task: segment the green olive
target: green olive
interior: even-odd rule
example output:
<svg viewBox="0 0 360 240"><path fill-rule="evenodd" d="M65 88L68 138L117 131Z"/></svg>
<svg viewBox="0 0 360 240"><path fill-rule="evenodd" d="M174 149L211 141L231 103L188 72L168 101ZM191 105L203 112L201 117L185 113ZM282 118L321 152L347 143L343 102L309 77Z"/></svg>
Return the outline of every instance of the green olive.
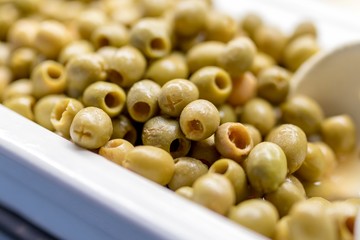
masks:
<svg viewBox="0 0 360 240"><path fill-rule="evenodd" d="M304 95L297 95L292 97L287 100L281 105L282 119L285 123L288 123L296 125L302 129L306 134L307 136L318 133L320 131L321 123L324 119L324 115L323 111L320 106L316 101L309 97Z"/></svg>
<svg viewBox="0 0 360 240"><path fill-rule="evenodd" d="M130 35L130 43L135 47L141 51L144 55L149 58L160 58L165 56L169 54L172 47L171 44L170 37L166 23L162 20L155 18L145 18L140 20L131 28Z"/></svg>
<svg viewBox="0 0 360 240"><path fill-rule="evenodd" d="M204 33L206 41L207 40L214 41L218 41L226 43L227 42L234 38L236 34L238 25L237 24L234 18L228 14L221 11L215 10L214 9L208 13L206 17Z"/></svg>
<svg viewBox="0 0 360 240"><path fill-rule="evenodd" d="M244 106L239 120L243 123L250 124L256 127L260 132L263 137L275 126L276 122L276 117L275 112L273 107L270 103L263 99L259 98L253 98L246 102Z"/></svg>
<svg viewBox="0 0 360 240"><path fill-rule="evenodd" d="M216 107L210 102L206 100L202 99L198 99L189 103L182 111L179 119L180 125L182 131L188 139L197 141L205 139L211 136L216 130L220 123L220 116L218 111Z"/></svg>
<svg viewBox="0 0 360 240"><path fill-rule="evenodd" d="M33 94L36 98L40 98L47 95L52 94L60 94L64 92L66 88L66 80L67 76L63 65L54 61L50 60L46 60L37 65L31 74L31 78L33 85Z"/></svg>
<svg viewBox="0 0 360 240"><path fill-rule="evenodd" d="M281 147L284 152L286 156L287 161L288 173L291 174L298 170L301 166L305 160L307 153L307 139L304 131L300 128L292 124L282 124L277 127L271 130L266 137L266 141L272 142L276 144Z"/></svg>
<svg viewBox="0 0 360 240"><path fill-rule="evenodd" d="M99 155L100 155L113 162L121 166L123 161L125 160L125 155L135 147L129 142L123 139L112 139L109 141L103 146L99 149Z"/></svg>
<svg viewBox="0 0 360 240"><path fill-rule="evenodd" d="M8 99L6 99L3 103L4 106L25 117L31 120L34 120L34 116L33 109L36 101L34 97L27 95L23 96L18 96Z"/></svg>
<svg viewBox="0 0 360 240"><path fill-rule="evenodd" d="M247 129L250 135L253 142L253 146L257 145L258 143L262 142L262 137L260 132L257 128L250 124L243 124Z"/></svg>
<svg viewBox="0 0 360 240"><path fill-rule="evenodd" d="M137 138L137 131L131 120L126 116L123 114L121 114L116 117L112 118L113 132L111 138L112 139L120 138L129 141L133 146L136 142Z"/></svg>
<svg viewBox="0 0 360 240"><path fill-rule="evenodd" d="M286 156L282 149L277 145L273 143L269 142L263 142L256 145L250 152L244 163L245 165L245 171L247 175L249 181L251 185L256 191L264 193L269 193L274 191L278 189L280 185L284 182L287 174L287 163Z"/></svg>
<svg viewBox="0 0 360 240"><path fill-rule="evenodd" d="M8 67L0 65L0 102L1 102L7 98L9 98L5 95L9 95L9 92L18 92L17 87L14 87L16 89L8 91L7 89L14 88L9 86L12 80L12 73L10 69ZM32 84L30 83L28 84L24 84L27 85L26 89L28 89L32 87ZM22 84L19 85L23 86ZM19 91L22 92L24 91ZM28 80L27 82L29 82ZM23 89L22 87L21 89Z"/></svg>
<svg viewBox="0 0 360 240"><path fill-rule="evenodd" d="M71 42L65 46L63 48L59 54L58 61L61 63L65 65L74 57L80 56L81 55L85 55L85 54L94 52L94 48L92 44L89 41L85 40L76 40Z"/></svg>
<svg viewBox="0 0 360 240"><path fill-rule="evenodd" d="M156 82L162 86L169 81L175 79L187 79L189 72L184 55L178 52L173 52L170 54L162 58L156 60L150 64L146 71L145 78L150 79Z"/></svg>
<svg viewBox="0 0 360 240"><path fill-rule="evenodd" d="M276 225L279 219L279 215L275 207L269 202L265 200L259 199L250 199L244 201L240 203L236 206L230 209L228 216L231 220L245 227L263 235L270 238L274 236Z"/></svg>
<svg viewBox="0 0 360 240"><path fill-rule="evenodd" d="M242 74L246 71L250 69L253 63L256 51L256 46L250 38L246 37L238 37L228 42L226 46L222 52L219 56L218 61L218 65L228 72L231 76L236 77L240 76Z"/></svg>
<svg viewBox="0 0 360 240"><path fill-rule="evenodd" d="M319 51L319 47L316 40L313 36L309 35L304 35L297 38L288 44L284 50L283 57L283 61L285 66L292 71L296 71L304 62L314 55Z"/></svg>
<svg viewBox="0 0 360 240"><path fill-rule="evenodd" d="M278 189L273 192L269 193L265 195L265 199L272 203L277 209L281 217L287 215L293 205L298 202L306 199L305 191L301 183L296 177L292 176L290 177L292 178L289 177L280 185ZM297 181L297 183L294 182ZM301 188L298 187L301 186Z"/></svg>
<svg viewBox="0 0 360 240"><path fill-rule="evenodd" d="M193 196L192 200L197 203L213 211L223 215L226 215L235 202L235 192L233 187L229 179L223 175L215 173L209 173L200 177L194 182L193 187Z"/></svg>
<svg viewBox="0 0 360 240"><path fill-rule="evenodd" d="M170 153L172 157L176 158L186 156L190 149L191 144L190 140L186 139L180 128L179 121L175 120L161 116L157 116L150 119L144 124L142 132L142 143L145 145L150 145L158 147L163 149Z"/></svg>
<svg viewBox="0 0 360 240"><path fill-rule="evenodd" d="M188 186L184 186L182 187L181 187L175 191L176 194L187 199L192 200L193 196L193 188Z"/></svg>
<svg viewBox="0 0 360 240"><path fill-rule="evenodd" d="M60 94L52 94L43 97L39 99L38 100L35 104L34 109L34 117L35 122L51 131L54 131L55 129L51 121L51 117L53 109L58 102L65 98L65 96Z"/></svg>
<svg viewBox="0 0 360 240"><path fill-rule="evenodd" d="M125 158L122 163L122 166L144 177L161 185L165 185L169 183L174 175L175 167L174 161L170 154L166 151L160 148L152 146L136 146L125 155Z"/></svg>
<svg viewBox="0 0 360 240"><path fill-rule="evenodd" d="M66 88L67 94L71 97L77 98L82 95L84 90L91 84L98 81L104 81L106 78L106 65L104 60L99 54L91 53L86 53L84 54L80 54L75 56L70 59L66 66L66 71L67 83Z"/></svg>
<svg viewBox="0 0 360 240"><path fill-rule="evenodd" d="M208 171L208 167L203 163L201 161L194 158L188 157L180 157L174 159L175 165L175 171L173 176L171 180L168 184L168 186L171 190L175 191L180 188L186 186L192 186L195 181L201 176L207 173Z"/></svg>
<svg viewBox="0 0 360 240"><path fill-rule="evenodd" d="M13 23L9 29L7 38L9 43L13 45L15 47L29 47L34 48L35 46L35 38L38 31L39 25L40 25L38 20L33 19L29 18L22 18Z"/></svg>
<svg viewBox="0 0 360 240"><path fill-rule="evenodd" d="M87 107L82 109L77 113L73 119L70 129L70 135L73 142L80 146L84 148L91 149L96 149L101 147L105 145L109 140L112 134L113 129L111 119L102 109L95 107Z"/></svg>
<svg viewBox="0 0 360 240"><path fill-rule="evenodd" d="M19 48L13 51L10 57L9 62L9 66L13 73L13 79L29 78L32 70L36 63L37 56L37 52L34 49L26 47L22 47L24 48Z"/></svg>
<svg viewBox="0 0 360 240"><path fill-rule="evenodd" d="M253 12L248 12L250 13L246 13L241 20L240 25L243 30L252 38L254 37L254 35L258 28L262 26L263 24L263 19L257 14Z"/></svg>
<svg viewBox="0 0 360 240"><path fill-rule="evenodd" d="M85 106L92 106L100 108L106 112L110 117L114 117L118 115L123 109L125 105L126 101L126 95L124 90L119 86L114 83L99 81L94 83L93 83L88 86L83 93L82 100Z"/></svg>
<svg viewBox="0 0 360 240"><path fill-rule="evenodd" d="M251 66L250 70L253 74L257 75L262 71L266 69L275 65L276 63L274 59L269 55L265 53L261 52L257 52L255 55L252 66Z"/></svg>
<svg viewBox="0 0 360 240"><path fill-rule="evenodd" d="M333 116L325 119L321 124L321 134L323 141L329 145L333 149L336 154L344 154L351 153L355 150L357 142L356 133L356 128L354 123L350 116L346 115L336 115L338 116Z"/></svg>
<svg viewBox="0 0 360 240"><path fill-rule="evenodd" d="M121 47L125 45L129 42L129 35L128 31L126 27L120 24L104 24L106 25L101 25L96 28L92 33L90 38L93 45L96 49L98 49L102 47L107 46Z"/></svg>
<svg viewBox="0 0 360 240"><path fill-rule="evenodd" d="M199 98L199 91L196 85L192 82L188 80L184 79L173 79L163 85L160 91L158 98L158 104L163 114L165 114L174 117L178 117L181 113L185 106L191 102Z"/></svg>
<svg viewBox="0 0 360 240"><path fill-rule="evenodd" d="M55 131L60 135L68 139L70 139L70 127L74 117L80 110L84 108L83 104L79 101L75 99L71 98L62 98L54 104L53 108L52 108L50 117L50 121Z"/></svg>
<svg viewBox="0 0 360 240"><path fill-rule="evenodd" d="M218 109L220 116L220 124L222 124L228 122L236 122L237 120L237 115L235 111L234 107L228 104L223 104L219 106Z"/></svg>
<svg viewBox="0 0 360 240"><path fill-rule="evenodd" d="M190 73L196 72L198 70L204 67L209 66L217 66L217 60L221 54L222 54L225 49L226 45L224 43L217 41L206 41L195 45L191 48L189 50L186 57Z"/></svg>
<svg viewBox="0 0 360 240"><path fill-rule="evenodd" d="M238 203L246 198L248 194L248 187L245 172L241 166L236 162L230 159L223 158L214 162L209 169L209 173L216 173L221 174L228 178L232 184L234 188L236 199L236 203Z"/></svg>
<svg viewBox="0 0 360 240"><path fill-rule="evenodd" d="M117 84L122 87L131 87L133 84L141 79L145 72L147 64L145 58L140 51L135 48L131 46L125 46L118 49L111 57L107 63L108 67L107 72L109 80Z"/></svg>
<svg viewBox="0 0 360 240"><path fill-rule="evenodd" d="M156 114L158 110L158 97L162 88L156 83L150 80L141 80L133 85L128 92L126 104L127 104L127 109L131 118L138 122L145 122Z"/></svg>
<svg viewBox="0 0 360 240"><path fill-rule="evenodd" d="M338 165L338 161L335 153L331 147L327 144L323 142L312 142L319 147L324 156L325 164L325 168L324 177L332 176L330 175L334 172Z"/></svg>
<svg viewBox="0 0 360 240"><path fill-rule="evenodd" d="M257 92L259 96L265 99L274 104L279 104L285 101L288 95L290 87L290 79L291 75L286 69L277 66L273 66L265 69L259 73L258 78L258 87Z"/></svg>
<svg viewBox="0 0 360 240"><path fill-rule="evenodd" d="M9 99L13 97L24 95L32 95L33 90L33 85L31 80L29 79L18 79L18 80L7 83L9 84L5 87L4 87L2 99L4 100ZM6 80L6 78L3 79ZM1 86L1 82L0 84Z"/></svg>
<svg viewBox="0 0 360 240"><path fill-rule="evenodd" d="M304 161L300 167L295 173L299 178L306 181L313 182L321 180L324 176L326 168L326 161L324 156L322 152L318 146L312 143L308 143L307 146L307 152L306 157Z"/></svg>
<svg viewBox="0 0 360 240"><path fill-rule="evenodd" d="M194 83L197 87L199 91L199 98L207 100L211 102L215 105L219 105L224 103L231 92L232 88L232 82L230 77L228 73L222 69L218 67L212 66L208 66L200 69L191 75L190 81Z"/></svg>
<svg viewBox="0 0 360 240"><path fill-rule="evenodd" d="M76 21L76 25L77 31L83 39L90 39L93 32L98 27L106 23L107 21L107 17L104 12L91 8L89 9L85 9L87 10L81 12L81 14L77 17Z"/></svg>

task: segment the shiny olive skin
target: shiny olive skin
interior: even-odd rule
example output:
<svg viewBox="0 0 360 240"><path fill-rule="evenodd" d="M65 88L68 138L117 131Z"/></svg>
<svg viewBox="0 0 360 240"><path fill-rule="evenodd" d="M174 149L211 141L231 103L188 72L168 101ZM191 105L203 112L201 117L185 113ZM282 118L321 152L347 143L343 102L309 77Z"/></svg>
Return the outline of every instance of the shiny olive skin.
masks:
<svg viewBox="0 0 360 240"><path fill-rule="evenodd" d="M336 115L338 116L333 116L325 119L321 124L321 134L323 141L329 145L333 149L335 153L340 154L344 154L351 153L355 150L357 141L355 124L351 117L347 115Z"/></svg>
<svg viewBox="0 0 360 240"><path fill-rule="evenodd" d="M252 66L251 66L250 70L253 74L258 75L261 71L273 66L276 64L275 60L269 55L265 53L261 52L257 52L255 55Z"/></svg>
<svg viewBox="0 0 360 240"><path fill-rule="evenodd" d="M244 162L245 166L245 171L247 175L249 181L251 185L256 191L264 193L268 193L276 190L285 180L287 173L287 165L286 156L282 149L277 145L273 143L269 142L262 142L257 145L253 148Z"/></svg>
<svg viewBox="0 0 360 240"><path fill-rule="evenodd" d="M84 54L76 55L70 59L66 66L66 74L67 80L66 91L69 96L75 98L81 96L86 87L95 82L100 81L104 81L106 78L106 67L104 59L100 55L93 53L86 53Z"/></svg>
<svg viewBox="0 0 360 240"><path fill-rule="evenodd" d="M218 41L206 41L195 45L191 48L189 50L187 53L186 58L190 73L196 72L198 70L204 67L209 66L218 66L218 59L219 57L223 52L225 50L226 44L223 43Z"/></svg>
<svg viewBox="0 0 360 240"><path fill-rule="evenodd" d="M216 130L220 123L220 116L218 111L216 107L210 102L206 100L202 99L198 99L186 105L182 112L181 112L179 120L181 129L182 131L188 139L197 141L205 139L211 136Z"/></svg>
<svg viewBox="0 0 360 240"><path fill-rule="evenodd" d="M263 139L260 132L257 128L250 124L243 124L247 129L250 135L253 142L253 146L257 145L258 143L262 142L262 138Z"/></svg>
<svg viewBox="0 0 360 240"><path fill-rule="evenodd" d="M100 26L92 32L91 37L91 41L96 49L98 49L102 47L107 46L121 47L125 45L129 42L129 35L128 31L126 27L120 24L106 24Z"/></svg>
<svg viewBox="0 0 360 240"><path fill-rule="evenodd" d="M243 124L236 122L228 122L220 125L217 129L215 133L215 145L219 153L223 156L234 160L240 163L244 160L249 153L253 147L253 142L250 134L247 129Z"/></svg>
<svg viewBox="0 0 360 240"><path fill-rule="evenodd" d="M142 53L137 49L131 46L125 46L120 48L112 55L107 63L108 68L107 72L109 80L117 84L122 87L131 87L133 84L141 79L145 72L147 64L146 60Z"/></svg>
<svg viewBox="0 0 360 240"><path fill-rule="evenodd" d="M173 159L169 153L162 149L157 147L151 146L136 146L125 155L125 158L122 163L122 166L144 177L161 185L165 185L168 184L173 176L175 169L175 164Z"/></svg>
<svg viewBox="0 0 360 240"><path fill-rule="evenodd" d="M150 119L144 124L141 137L142 137L142 143L145 145L150 145L158 147L163 149L170 153L172 157L176 158L186 156L190 149L191 145L190 140L186 139L180 128L179 122L176 120L168 118L161 116L157 116Z"/></svg>
<svg viewBox="0 0 360 240"><path fill-rule="evenodd" d="M180 116L181 112L187 104L199 98L199 91L196 85L192 82L186 79L173 79L163 85L160 91L158 98L158 104L160 108L162 113L174 117Z"/></svg>
<svg viewBox="0 0 360 240"><path fill-rule="evenodd" d="M39 98L51 94L60 94L65 92L66 86L66 74L64 66L61 64L51 60L46 60L37 65L34 69L31 74L31 78L33 85L33 93L34 97Z"/></svg>
<svg viewBox="0 0 360 240"><path fill-rule="evenodd" d="M208 171L208 167L203 163L199 160L194 158L188 157L180 157L174 159L175 165L175 171L173 176L171 180L168 184L168 186L171 190L175 191L180 188L186 186L192 186L195 181L201 176L207 173Z"/></svg>
<svg viewBox="0 0 360 240"><path fill-rule="evenodd" d="M253 38L256 45L259 50L271 56L274 60L278 62L280 61L282 57L282 53L286 45L287 41L287 37L280 29L275 26L272 26L264 24L261 27L257 28L254 34Z"/></svg>
<svg viewBox="0 0 360 240"><path fill-rule="evenodd" d="M70 139L70 127L74 117L80 110L84 108L83 104L79 101L75 99L71 98L66 98L66 97L57 101L54 105L51 111L50 117L50 121L56 133L68 139Z"/></svg>
<svg viewBox="0 0 360 240"><path fill-rule="evenodd" d="M187 65L186 60L184 55L178 52L173 52L167 56L163 57L152 62L147 69L145 74L145 78L150 79L156 82L162 86L169 81L175 79L187 79L189 74L189 70Z"/></svg>
<svg viewBox="0 0 360 240"><path fill-rule="evenodd" d="M95 107L87 107L80 110L75 116L73 120L70 128L70 132L71 140L78 145L84 148L89 149L96 149L101 147L105 145L110 139L113 129L111 119L104 111L99 108Z"/></svg>
<svg viewBox="0 0 360 240"><path fill-rule="evenodd" d="M272 142L280 146L286 155L288 171L289 174L293 173L299 169L303 163L306 157L307 153L307 139L306 135L302 129L292 124L281 124L275 128L270 131L266 137L266 141Z"/></svg>
<svg viewBox="0 0 360 240"><path fill-rule="evenodd" d="M4 86L2 99L3 101L7 99L9 99L16 96L27 95L32 95L33 87L32 83L30 79L18 79L18 80L10 82L5 86ZM7 77L4 77L4 81L7 81L6 78ZM1 93L0 95L0 100L1 98Z"/></svg>
<svg viewBox="0 0 360 240"><path fill-rule="evenodd" d="M160 58L165 56L169 54L172 47L170 37L166 23L162 20L155 18L145 18L138 21L131 29L129 34L130 39L129 40L131 45L132 45L138 49L148 58Z"/></svg>
<svg viewBox="0 0 360 240"><path fill-rule="evenodd" d="M276 105L281 103L285 101L288 95L290 88L290 80L291 76L289 72L285 69L281 67L276 66L270 67L260 72L258 76L258 85L257 92L259 96L263 98Z"/></svg>
<svg viewBox="0 0 360 240"><path fill-rule="evenodd" d="M78 57L76 56L94 52L94 48L92 44L89 41L85 40L76 40L72 42L71 42L62 48L61 52L59 54L58 61L63 64L65 65L74 57Z"/></svg>
<svg viewBox="0 0 360 240"><path fill-rule="evenodd" d="M193 196L193 188L189 186L184 186L182 187L178 188L180 189L175 190L175 193L180 196L189 200L192 200Z"/></svg>
<svg viewBox="0 0 360 240"><path fill-rule="evenodd" d="M319 46L317 44L316 40L313 36L309 35L305 35L297 38L288 44L284 50L283 56L283 60L284 64L288 69L292 71L296 71L302 64L312 56L316 54L319 50Z"/></svg>
<svg viewBox="0 0 360 240"><path fill-rule="evenodd" d="M273 192L269 193L265 195L265 199L272 203L277 209L281 217L287 215L293 205L298 202L306 199L306 196L304 188L301 183L296 177L292 176L291 177L287 177L285 181L280 185L278 189Z"/></svg>
<svg viewBox="0 0 360 240"><path fill-rule="evenodd" d="M289 213L288 218L287 224L283 225L287 229L284 229L286 239L295 239L293 240L302 239L326 239L333 240L338 239L337 230L334 219L331 216L327 211L330 203L328 203L311 198L304 201L299 202L293 206Z"/></svg>
<svg viewBox="0 0 360 240"><path fill-rule="evenodd" d="M247 181L244 169L236 162L231 159L221 158L213 163L209 169L209 173L216 173L221 174L228 178L232 184L234 188L236 199L236 203L238 203L246 198L248 193L248 188Z"/></svg>
<svg viewBox="0 0 360 240"><path fill-rule="evenodd" d="M329 177L335 170L338 166L338 160L336 155L333 149L327 144L323 142L319 141L317 142L313 142L313 144L317 145L320 149L324 156L325 164L324 178L325 177Z"/></svg>
<svg viewBox="0 0 360 240"><path fill-rule="evenodd" d="M238 37L228 42L225 48L219 56L218 61L218 65L228 72L231 76L235 77L239 76L249 69L252 66L256 51L256 46L250 38L246 37Z"/></svg>
<svg viewBox="0 0 360 240"><path fill-rule="evenodd" d="M34 106L36 101L34 97L26 95L24 96L19 96L15 97L5 100L2 104L6 107L23 116L31 120L34 120L34 116L33 109Z"/></svg>
<svg viewBox="0 0 360 240"><path fill-rule="evenodd" d="M263 99L259 98L253 98L246 102L242 110L242 112L240 118L240 122L244 123L251 124L257 128L260 132L262 136L264 136L275 126L276 122L276 117L275 112L273 107L270 103Z"/></svg>
<svg viewBox="0 0 360 240"><path fill-rule="evenodd" d="M119 86L114 83L100 81L93 83L88 86L83 93L82 100L85 106L92 106L100 108L106 112L110 117L114 117L118 115L123 109L126 103L126 95L124 90Z"/></svg>
<svg viewBox="0 0 360 240"><path fill-rule="evenodd" d="M302 129L306 134L307 136L318 133L320 131L321 123L324 119L324 115L323 111L317 102L311 98L307 96L303 95L295 95L286 100L285 102L280 105L282 114L281 118L284 122L296 125Z"/></svg>
<svg viewBox="0 0 360 240"><path fill-rule="evenodd" d="M103 146L99 149L99 155L100 155L113 162L121 166L125 158L125 155L134 148L133 144L123 139L111 139Z"/></svg>
<svg viewBox="0 0 360 240"><path fill-rule="evenodd" d="M200 177L194 182L193 187L193 196L192 200L197 203L213 211L223 215L227 214L231 207L235 202L235 192L230 180L223 175L215 173L209 173Z"/></svg>
<svg viewBox="0 0 360 240"><path fill-rule="evenodd" d="M318 181L322 179L324 176L326 168L326 161L324 156L322 152L318 146L312 143L308 143L307 146L307 153L306 157L304 161L300 167L295 173L296 176L305 181L312 182Z"/></svg>
<svg viewBox="0 0 360 240"><path fill-rule="evenodd" d="M217 41L226 43L234 38L236 34L237 30L237 24L234 18L228 14L221 11L213 10L207 14L205 23L205 27L204 31L205 39L209 41Z"/></svg>
<svg viewBox="0 0 360 240"><path fill-rule="evenodd" d="M174 31L177 35L182 36L193 36L200 32L200 31L204 29L206 20L207 11L207 7L205 3L200 1L184 0L186 1L179 1L175 6L173 16Z"/></svg>
<svg viewBox="0 0 360 240"><path fill-rule="evenodd" d="M137 131L131 120L125 115L121 114L116 117L112 118L113 132L111 138L112 139L120 138L129 141L133 146L136 142L137 138Z"/></svg>
<svg viewBox="0 0 360 240"><path fill-rule="evenodd" d="M36 101L34 108L34 118L35 122L51 131L54 131L55 129L51 122L51 117L52 111L55 105L60 101L65 98L65 95L59 94L53 94L42 97Z"/></svg>
<svg viewBox="0 0 360 240"><path fill-rule="evenodd" d="M231 208L230 212L228 214L229 219L243 226L270 238L274 236L276 225L279 219L278 213L275 207L269 202L265 200L259 199L250 199L244 201L240 203L236 206Z"/></svg>
<svg viewBox="0 0 360 240"><path fill-rule="evenodd" d="M135 83L130 89L127 94L127 99L126 104L128 113L132 119L138 122L145 122L156 114L159 108L158 105L158 97L162 88L156 83L150 80L145 79Z"/></svg>
<svg viewBox="0 0 360 240"><path fill-rule="evenodd" d="M218 67L212 66L208 66L200 69L194 73L192 75L189 80L194 83L197 87L199 91L199 98L207 100L211 102L215 105L219 105L224 103L231 92L232 88L232 83L231 78L227 72L222 69Z"/></svg>

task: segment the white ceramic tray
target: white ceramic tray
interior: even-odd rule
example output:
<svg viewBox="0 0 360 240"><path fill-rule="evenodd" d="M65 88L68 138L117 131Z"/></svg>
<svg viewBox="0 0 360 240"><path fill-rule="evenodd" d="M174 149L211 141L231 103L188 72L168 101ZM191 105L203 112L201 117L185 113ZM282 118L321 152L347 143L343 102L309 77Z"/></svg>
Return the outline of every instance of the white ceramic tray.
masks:
<svg viewBox="0 0 360 240"><path fill-rule="evenodd" d="M20 213L36 224L63 239L187 239L263 239L262 237L229 221L225 218L176 195L170 191L109 162L96 154L80 148L47 130L9 110L0 105L0 202ZM246 1L234 0L215 1L217 6L239 18L248 11L258 12L267 20L287 30L306 16L317 22L320 29L320 42L326 49L346 41L360 38L359 26L355 27L360 21L353 21L356 17L341 18L337 12L338 19L332 20L334 9L315 1L275 0L250 0ZM319 17L320 12L326 15Z"/></svg>

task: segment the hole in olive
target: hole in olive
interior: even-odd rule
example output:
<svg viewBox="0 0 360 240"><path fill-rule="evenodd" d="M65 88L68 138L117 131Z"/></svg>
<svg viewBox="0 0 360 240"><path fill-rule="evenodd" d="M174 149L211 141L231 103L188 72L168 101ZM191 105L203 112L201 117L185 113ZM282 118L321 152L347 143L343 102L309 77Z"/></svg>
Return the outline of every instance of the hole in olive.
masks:
<svg viewBox="0 0 360 240"><path fill-rule="evenodd" d="M224 174L227 172L228 168L228 163L224 162L221 162L217 164L214 167L214 171L215 173Z"/></svg>
<svg viewBox="0 0 360 240"><path fill-rule="evenodd" d="M155 38L150 41L150 46L152 50L161 51L165 49L165 44L163 40L164 39L159 38Z"/></svg>
<svg viewBox="0 0 360 240"><path fill-rule="evenodd" d="M120 84L123 82L123 78L122 74L117 71L113 69L109 69L107 72L109 80L115 83Z"/></svg>
<svg viewBox="0 0 360 240"><path fill-rule="evenodd" d="M249 135L246 131L246 129L244 129L241 127L233 126L228 129L228 136L230 141L234 143L236 147L240 149L244 149L249 145L251 140Z"/></svg>
<svg viewBox="0 0 360 240"><path fill-rule="evenodd" d="M117 94L113 92L109 92L108 95L107 93L104 99L106 106L108 106L110 108L114 108L118 106L119 104L119 99Z"/></svg>
<svg viewBox="0 0 360 240"><path fill-rule="evenodd" d="M227 88L228 84L228 83L224 76L220 75L217 75L215 78L215 82L216 86L220 89L224 89Z"/></svg>
<svg viewBox="0 0 360 240"><path fill-rule="evenodd" d="M134 130L130 130L128 131L127 131L123 137L123 139L124 139L130 142L131 143L135 143L137 136L136 132Z"/></svg>
<svg viewBox="0 0 360 240"><path fill-rule="evenodd" d="M353 217L348 217L345 222L346 227L348 228L351 233L354 233L355 229L355 218Z"/></svg>
<svg viewBox="0 0 360 240"><path fill-rule="evenodd" d="M202 133L204 129L203 130L203 126L202 124L199 120L195 119L188 122L188 127L191 133L192 132L197 132Z"/></svg>
<svg viewBox="0 0 360 240"><path fill-rule="evenodd" d="M133 110L135 115L141 118L145 118L149 115L150 111L150 107L148 103L144 102L136 102L133 106Z"/></svg>
<svg viewBox="0 0 360 240"><path fill-rule="evenodd" d="M97 41L98 47L100 48L105 46L109 46L110 44L110 43L109 39L104 36L100 36Z"/></svg>
<svg viewBox="0 0 360 240"><path fill-rule="evenodd" d="M170 145L170 153L177 152L181 151L183 148L183 140L178 138L178 139L173 140Z"/></svg>
<svg viewBox="0 0 360 240"><path fill-rule="evenodd" d="M61 78L60 77L62 73L60 69L54 66L49 66L47 70L47 74L50 78L55 79Z"/></svg>

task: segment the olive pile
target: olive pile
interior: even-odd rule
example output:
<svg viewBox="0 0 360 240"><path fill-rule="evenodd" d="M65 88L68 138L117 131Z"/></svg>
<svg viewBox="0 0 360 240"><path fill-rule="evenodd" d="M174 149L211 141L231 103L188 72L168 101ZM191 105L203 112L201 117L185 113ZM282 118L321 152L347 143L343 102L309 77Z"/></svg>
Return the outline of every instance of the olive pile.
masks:
<svg viewBox="0 0 360 240"><path fill-rule="evenodd" d="M265 23L258 15L250 13L236 19L214 8L210 0L104 0L100 1L18 0L0 4L0 97L2 104L29 119L84 148L92 150L119 165L168 188L185 197L267 237L275 239L352 239L354 232L354 220L360 204L360 199L327 199L310 193L307 186L321 185L322 180L330 177L339 164L356 150L356 131L352 119L348 115L326 116L316 101L304 95L288 96L292 75L306 60L319 51L316 27L310 22L299 23L292 33L285 33L279 28Z"/></svg>

